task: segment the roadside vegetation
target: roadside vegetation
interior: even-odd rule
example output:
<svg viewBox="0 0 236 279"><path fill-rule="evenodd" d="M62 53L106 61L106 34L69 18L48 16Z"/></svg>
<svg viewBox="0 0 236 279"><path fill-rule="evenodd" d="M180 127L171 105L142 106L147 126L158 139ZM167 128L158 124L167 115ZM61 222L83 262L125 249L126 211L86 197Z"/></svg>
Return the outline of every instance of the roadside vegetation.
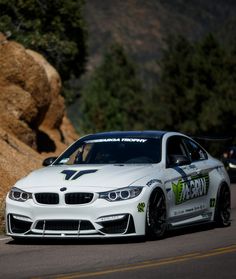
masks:
<svg viewBox="0 0 236 279"><path fill-rule="evenodd" d="M181 131L192 136L230 137L235 136L236 128L236 93L236 44L226 47L220 44L211 33L210 34L198 42L191 42L182 36L170 37L167 41L167 46L160 61L155 62L160 66L160 74L152 90L147 91L142 80L138 78L136 72L137 66L129 60L121 45L114 45L108 48L101 63L96 69L82 90L81 109L82 114L80 127L82 132L91 132L109 130L160 129Z"/></svg>
<svg viewBox="0 0 236 279"><path fill-rule="evenodd" d="M164 51L162 60L160 62L160 80L154 88L151 95L152 99L151 102L154 106L152 110L152 116L150 125L153 129L156 126L161 129L173 129L194 135L211 135L215 136L235 134L236 128L236 113L235 109L236 103L236 44L226 47L220 44L212 34L211 34L199 41L192 43L183 37L171 37L167 42L167 49Z"/></svg>
<svg viewBox="0 0 236 279"><path fill-rule="evenodd" d="M122 46L118 44L112 44L107 50L100 65L95 70L92 76L82 90L81 103L81 115L80 124L82 131L87 133L99 131L116 130L136 130L143 129L147 117L145 100L146 102L145 94L141 80L137 77L136 66L127 56Z"/></svg>

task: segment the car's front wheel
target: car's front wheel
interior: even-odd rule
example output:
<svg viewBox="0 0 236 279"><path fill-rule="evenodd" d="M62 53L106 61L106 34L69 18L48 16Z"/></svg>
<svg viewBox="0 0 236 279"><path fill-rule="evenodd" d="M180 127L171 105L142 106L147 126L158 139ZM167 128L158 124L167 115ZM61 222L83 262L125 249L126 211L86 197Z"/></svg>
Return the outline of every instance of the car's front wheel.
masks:
<svg viewBox="0 0 236 279"><path fill-rule="evenodd" d="M220 188L219 192L216 205L215 212L215 221L218 227L226 227L230 225L231 223L230 221L231 205L230 188L226 185L224 185Z"/></svg>
<svg viewBox="0 0 236 279"><path fill-rule="evenodd" d="M164 194L161 189L157 189L151 194L147 208L146 221L146 235L148 238L155 239L159 239L163 237L167 227L166 216L166 202Z"/></svg>

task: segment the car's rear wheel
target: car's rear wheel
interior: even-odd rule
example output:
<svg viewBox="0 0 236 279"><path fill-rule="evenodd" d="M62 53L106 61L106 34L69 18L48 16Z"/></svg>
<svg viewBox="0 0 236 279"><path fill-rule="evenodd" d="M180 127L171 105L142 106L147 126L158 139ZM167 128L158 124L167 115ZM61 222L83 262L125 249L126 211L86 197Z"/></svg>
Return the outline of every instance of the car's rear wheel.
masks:
<svg viewBox="0 0 236 279"><path fill-rule="evenodd" d="M218 227L225 227L230 226L231 222L230 223L231 204L230 188L226 185L224 185L220 188L219 192L216 205L215 214L215 221Z"/></svg>
<svg viewBox="0 0 236 279"><path fill-rule="evenodd" d="M159 239L163 237L166 231L167 226L166 217L166 202L164 194L160 189L157 189L151 194L147 208L146 223L146 235L148 238L155 239Z"/></svg>

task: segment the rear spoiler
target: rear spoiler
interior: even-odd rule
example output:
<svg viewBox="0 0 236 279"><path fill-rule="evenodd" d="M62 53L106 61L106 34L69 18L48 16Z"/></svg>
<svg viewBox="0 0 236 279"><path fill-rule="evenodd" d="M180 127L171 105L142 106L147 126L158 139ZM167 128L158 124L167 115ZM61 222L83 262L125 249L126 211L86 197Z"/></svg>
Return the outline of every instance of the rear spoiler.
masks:
<svg viewBox="0 0 236 279"><path fill-rule="evenodd" d="M222 158L223 153L231 146L235 145L235 141L236 137L234 136L192 136L193 139L200 144L211 154L215 157L220 158Z"/></svg>
<svg viewBox="0 0 236 279"><path fill-rule="evenodd" d="M228 137L222 136L216 136L218 137L214 136L192 136L190 137L197 141L199 140L204 141L216 141L214 142L223 141L232 141L236 138L233 136L226 136Z"/></svg>

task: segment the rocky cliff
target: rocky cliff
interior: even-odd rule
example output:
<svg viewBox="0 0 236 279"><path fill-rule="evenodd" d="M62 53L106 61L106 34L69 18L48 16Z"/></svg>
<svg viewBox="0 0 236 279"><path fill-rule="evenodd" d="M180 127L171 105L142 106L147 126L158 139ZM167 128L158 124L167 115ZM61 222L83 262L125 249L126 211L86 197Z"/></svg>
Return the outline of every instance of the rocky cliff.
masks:
<svg viewBox="0 0 236 279"><path fill-rule="evenodd" d="M14 184L16 180L25 175L33 169L40 167L43 159L54 154L59 154L64 148L78 137L75 132L66 115L65 110L64 100L60 94L61 86L60 76L52 66L39 54L31 50L26 49L21 45L13 41L8 41L4 35L0 33L0 175L1 179L0 188L0 211L2 201L9 188Z"/></svg>

